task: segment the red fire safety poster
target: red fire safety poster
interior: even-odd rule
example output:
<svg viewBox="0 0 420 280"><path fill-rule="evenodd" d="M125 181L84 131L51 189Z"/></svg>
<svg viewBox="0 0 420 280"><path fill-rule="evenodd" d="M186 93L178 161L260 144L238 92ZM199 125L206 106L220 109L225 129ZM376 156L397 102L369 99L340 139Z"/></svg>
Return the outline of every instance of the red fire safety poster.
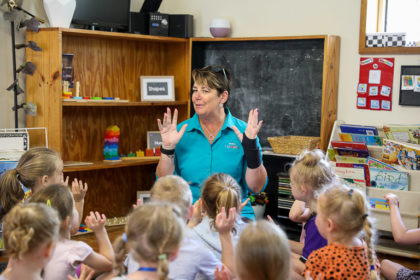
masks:
<svg viewBox="0 0 420 280"><path fill-rule="evenodd" d="M371 58L361 57L360 62L359 81L357 91L357 108L359 109L382 110L391 111L392 107L392 90L393 82L394 62L394 58Z"/></svg>

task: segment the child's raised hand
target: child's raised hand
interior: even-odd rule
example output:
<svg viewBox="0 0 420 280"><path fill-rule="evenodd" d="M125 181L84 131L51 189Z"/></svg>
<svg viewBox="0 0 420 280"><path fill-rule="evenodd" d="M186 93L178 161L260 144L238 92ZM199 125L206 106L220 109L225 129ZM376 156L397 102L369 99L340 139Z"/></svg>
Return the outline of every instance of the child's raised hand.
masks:
<svg viewBox="0 0 420 280"><path fill-rule="evenodd" d="M250 200L250 198L248 198L243 202L242 202L238 208L238 213L240 214L245 206L247 205Z"/></svg>
<svg viewBox="0 0 420 280"><path fill-rule="evenodd" d="M202 221L203 215L203 211L202 202L201 198L194 203L193 207L193 211L192 216L189 220L188 226L191 228L195 227L197 225Z"/></svg>
<svg viewBox="0 0 420 280"><path fill-rule="evenodd" d="M95 212L95 213L91 211L89 216L86 217L85 220L86 225L95 232L101 230L105 228L106 217L103 213L102 216L99 212Z"/></svg>
<svg viewBox="0 0 420 280"><path fill-rule="evenodd" d="M398 196L392 193L389 193L384 196L387 201L389 206L392 207L390 206L395 206L399 207L399 203Z"/></svg>
<svg viewBox="0 0 420 280"><path fill-rule="evenodd" d="M88 187L87 183L83 183L80 179L78 182L77 178L75 178L72 183L72 192L75 202L80 202L85 199L84 198L88 189Z"/></svg>
<svg viewBox="0 0 420 280"><path fill-rule="evenodd" d="M140 198L138 198L137 201L137 203L132 205L133 209L136 209L137 207L142 205L142 202Z"/></svg>
<svg viewBox="0 0 420 280"><path fill-rule="evenodd" d="M234 223L236 219L236 208L230 208L229 211L229 215L227 218L225 208L223 206L219 214L217 214L215 221L215 226L217 230L220 234L228 233L232 230Z"/></svg>
<svg viewBox="0 0 420 280"><path fill-rule="evenodd" d="M230 280L229 274L225 266L223 264L221 268L220 271L218 266L217 265L215 270L214 272L214 275L216 280Z"/></svg>
<svg viewBox="0 0 420 280"><path fill-rule="evenodd" d="M75 278L70 275L68 275L68 279L71 280L88 280L92 279L93 276L95 271L90 267L84 264L82 264L81 267L80 274L79 278Z"/></svg>

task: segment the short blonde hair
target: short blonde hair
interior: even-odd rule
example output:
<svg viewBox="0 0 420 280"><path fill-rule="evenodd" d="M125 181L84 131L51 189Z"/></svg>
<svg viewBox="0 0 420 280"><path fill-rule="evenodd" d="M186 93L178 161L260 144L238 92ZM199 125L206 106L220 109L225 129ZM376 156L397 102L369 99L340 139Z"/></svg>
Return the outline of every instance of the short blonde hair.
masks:
<svg viewBox="0 0 420 280"><path fill-rule="evenodd" d="M127 224L125 230L127 238L127 244L135 259L139 258L144 261L158 263L158 275L160 280L167 279L168 273L168 260L171 254L173 254L179 249L183 234L183 222L180 217L176 206L168 203L156 202L150 202L150 203L139 206L129 215ZM119 274L124 272L123 262L126 255L126 247L122 236L115 240L114 245L115 257L114 270Z"/></svg>
<svg viewBox="0 0 420 280"><path fill-rule="evenodd" d="M188 184L184 179L179 176L173 175L169 175L160 178L155 182L151 190L151 199L170 202L178 206L181 211L182 218L187 221L189 213L192 204L192 193Z"/></svg>
<svg viewBox="0 0 420 280"><path fill-rule="evenodd" d="M58 238L59 226L60 223L56 211L44 204L38 203L27 203L23 205L21 204L16 205L5 217L3 223L3 235L5 247L10 257L21 259L27 253L29 253L38 248L43 244L55 242Z"/></svg>
<svg viewBox="0 0 420 280"><path fill-rule="evenodd" d="M360 234L364 230L366 242L368 250L368 256L369 266L375 265L375 254L373 246L374 232L372 225L372 221L369 215L369 207L364 194L360 190L347 187L347 186L342 183L337 183L324 191L318 200L318 207L325 217L329 218L336 224L341 236L350 237ZM375 270L371 271L371 279L379 279Z"/></svg>
<svg viewBox="0 0 420 280"><path fill-rule="evenodd" d="M262 279L269 280L278 280L289 279L290 269L290 253L289 242L287 236L279 227L264 220L250 223L241 234L236 249L236 259L235 263L236 269L239 279L256 280Z"/></svg>
<svg viewBox="0 0 420 280"><path fill-rule="evenodd" d="M290 173L294 172L294 180L300 187L304 186L306 187L310 187L314 193L316 199L319 193L326 186L333 183L337 178L332 169L330 165L325 158L325 154L319 149L308 151L303 151L299 156L293 163Z"/></svg>

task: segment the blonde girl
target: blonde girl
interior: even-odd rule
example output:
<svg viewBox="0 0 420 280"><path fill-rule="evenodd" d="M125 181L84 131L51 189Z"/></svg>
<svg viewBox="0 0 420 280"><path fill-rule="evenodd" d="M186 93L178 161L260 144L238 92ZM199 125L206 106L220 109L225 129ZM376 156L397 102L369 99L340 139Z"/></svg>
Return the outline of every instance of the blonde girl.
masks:
<svg viewBox="0 0 420 280"><path fill-rule="evenodd" d="M99 249L99 253L94 252L92 248L87 244L83 242L70 240L70 230L73 212L74 199L68 187L60 184L55 184L46 187L40 191L31 196L30 202L35 202L44 203L57 210L61 224L60 229L60 237L58 241L52 257L44 269L44 280L55 279L53 280L67 279L68 275L74 276L78 266L82 263L92 267L96 272L112 271L113 250L105 228L106 216L91 212L86 218L85 221L88 227L93 230L97 240Z"/></svg>
<svg viewBox="0 0 420 280"><path fill-rule="evenodd" d="M64 182L63 171L63 162L59 154L54 150L44 147L35 147L30 149L22 155L17 164L16 168L7 171L0 177L0 202L1 206L0 215L0 221L6 213L18 203L29 198L32 194L37 192L49 185L60 183L68 185L68 176ZM83 185L82 181L75 179L72 183L72 191L76 202L75 207L79 215L74 215L75 220L73 222L72 233L76 233L79 227L82 217L84 202L84 197L87 191L87 183ZM29 189L25 194L22 186Z"/></svg>
<svg viewBox="0 0 420 280"><path fill-rule="evenodd" d="M311 275L314 279L322 275L322 279L378 279L376 258L372 242L373 237L371 220L369 216L369 209L365 198L361 191L356 189L352 189L342 184L336 184L328 189L320 195L317 205L317 211L316 224L322 236L328 240L328 245L313 252L309 257L306 263L305 272L309 271ZM362 241L362 233L365 237Z"/></svg>
<svg viewBox="0 0 420 280"><path fill-rule="evenodd" d="M56 211L48 207L44 204L34 203L29 203L24 205L18 204L7 214L3 220L3 232L4 244L9 257L8 267L0 276L1 280L11 279L41 280L41 271L50 258L59 234L59 220Z"/></svg>
<svg viewBox="0 0 420 280"><path fill-rule="evenodd" d="M175 205L164 203L153 202L137 207L129 216L127 224L125 229L125 233L114 241L115 257L115 263L114 272L119 275L124 274L124 267L123 263L128 249L134 259L140 266L137 271L125 276L115 277L111 279L157 279L161 280L168 279L169 270L168 263L176 258L183 235L183 222Z"/></svg>
<svg viewBox="0 0 420 280"><path fill-rule="evenodd" d="M216 216L221 212L222 206L226 209L234 208L239 209L241 206L241 195L239 186L235 179L227 174L221 173L217 173L212 175L206 180L202 189L201 199L197 203L201 205L202 210L205 214L201 221L197 226L193 227L193 238L199 240L202 244L213 252L221 261L222 251L219 235L214 226ZM236 243L240 234L246 225L238 216L233 227L234 241ZM197 217L197 213L202 211L196 211L194 220L199 220Z"/></svg>
<svg viewBox="0 0 420 280"><path fill-rule="evenodd" d="M243 231L239 239L236 249L236 253L233 255L233 246L231 232L234 220L230 217L235 216L235 209L230 209L229 214L229 218L227 218L224 210L217 216L216 223L216 227L219 232L223 248L223 254L224 262L230 268L235 267L229 273L235 275L238 279L255 280L263 279L268 280L285 280L289 279L291 270L289 241L285 233L277 226L264 220L250 223ZM223 267L221 271L217 268L215 274L217 280L229 279L227 270Z"/></svg>

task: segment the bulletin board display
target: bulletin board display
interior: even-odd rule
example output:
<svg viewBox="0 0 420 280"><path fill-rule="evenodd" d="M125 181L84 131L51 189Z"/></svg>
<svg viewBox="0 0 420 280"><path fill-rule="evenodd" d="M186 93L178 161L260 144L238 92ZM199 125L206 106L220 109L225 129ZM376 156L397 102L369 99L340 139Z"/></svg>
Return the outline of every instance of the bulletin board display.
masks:
<svg viewBox="0 0 420 280"><path fill-rule="evenodd" d="M359 83L357 89L357 108L360 109L381 110L392 111L392 90L394 70L394 58L380 58L362 57L360 60Z"/></svg>
<svg viewBox="0 0 420 280"><path fill-rule="evenodd" d="M401 66L400 87L399 105L416 106L420 106L420 66Z"/></svg>

